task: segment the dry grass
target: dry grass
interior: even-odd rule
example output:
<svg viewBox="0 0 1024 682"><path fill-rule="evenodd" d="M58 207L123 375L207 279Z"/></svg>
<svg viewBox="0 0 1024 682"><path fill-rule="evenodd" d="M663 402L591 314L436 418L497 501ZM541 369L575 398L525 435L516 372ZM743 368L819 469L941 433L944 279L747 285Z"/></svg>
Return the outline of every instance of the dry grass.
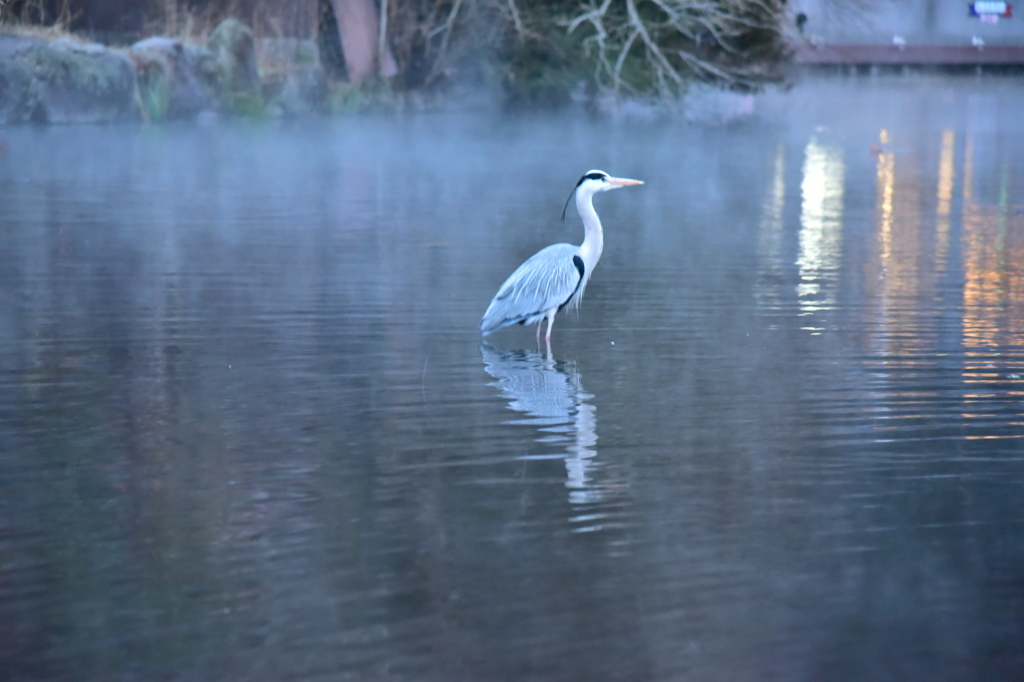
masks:
<svg viewBox="0 0 1024 682"><path fill-rule="evenodd" d="M71 0L60 0L56 14L51 16L48 10L48 4L43 0L26 0L16 3L11 0L0 0L0 28L4 33L38 38L72 37L69 31L71 24L78 14L71 11Z"/></svg>
<svg viewBox="0 0 1024 682"><path fill-rule="evenodd" d="M209 36L222 20L232 15L233 2L221 7L208 6L203 11L195 10L187 4L178 0L163 0L159 12L154 14L142 30L145 35L159 35L177 39L188 44L205 44Z"/></svg>
<svg viewBox="0 0 1024 682"><path fill-rule="evenodd" d="M79 38L62 27L54 25L48 26L40 26L22 23L17 21L0 20L0 35L5 35L32 38L46 39L65 38L80 41Z"/></svg>
<svg viewBox="0 0 1024 682"><path fill-rule="evenodd" d="M250 25L256 38L256 57L260 72L264 74L278 72L289 69L306 50L295 45L296 39L288 34L280 5L262 0L244 10L235 0L217 5L211 4L200 11L182 0L163 0L159 14L154 16L145 27L144 34L168 36L187 44L205 45L212 33L221 22L230 17L239 18ZM316 62L315 48L314 53L309 59Z"/></svg>
<svg viewBox="0 0 1024 682"><path fill-rule="evenodd" d="M316 27L316 4L311 0L276 2L272 0L229 0L201 3L202 9L185 0L161 0L152 13L144 32L151 35L163 35L201 44L222 21L228 18L236 18L250 26L255 36L265 38L302 37L312 37Z"/></svg>

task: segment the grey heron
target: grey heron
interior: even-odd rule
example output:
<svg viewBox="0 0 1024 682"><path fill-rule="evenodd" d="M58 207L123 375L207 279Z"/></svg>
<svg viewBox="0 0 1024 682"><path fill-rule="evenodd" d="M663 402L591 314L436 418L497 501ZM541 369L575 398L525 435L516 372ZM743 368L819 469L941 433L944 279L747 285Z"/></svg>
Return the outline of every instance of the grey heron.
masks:
<svg viewBox="0 0 1024 682"><path fill-rule="evenodd" d="M575 193L576 205L585 229L585 236L581 245L557 244L544 248L519 266L501 286L485 312L479 328L485 336L498 329L513 324L537 324L537 340L539 344L541 325L547 320L546 342L550 344L552 325L557 312L565 308L578 308L586 286L603 252L603 229L592 202L594 194L623 187L644 184L638 180L613 177L601 170L590 170L581 177L566 202L562 217L564 222L565 209Z"/></svg>

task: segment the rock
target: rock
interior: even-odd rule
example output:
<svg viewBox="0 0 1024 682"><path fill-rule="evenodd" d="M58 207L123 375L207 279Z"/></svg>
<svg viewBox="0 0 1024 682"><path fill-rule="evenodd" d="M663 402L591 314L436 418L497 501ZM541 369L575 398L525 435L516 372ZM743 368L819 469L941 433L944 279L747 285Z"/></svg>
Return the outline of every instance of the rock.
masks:
<svg viewBox="0 0 1024 682"><path fill-rule="evenodd" d="M181 42L171 38L156 36L135 43L130 49L129 54L136 69L140 101L145 116L150 120L159 120L194 116L200 112L214 107L215 103L208 74L201 72L208 68L208 64L204 64L202 50L187 50Z"/></svg>
<svg viewBox="0 0 1024 682"><path fill-rule="evenodd" d="M308 66L294 68L277 76L264 85L264 98L276 104L282 114L288 116L305 115L321 110L326 96L327 86L323 70L316 66Z"/></svg>
<svg viewBox="0 0 1024 682"><path fill-rule="evenodd" d="M209 37L208 47L216 64L220 86L224 92L247 97L260 94L260 81L256 58L254 37L250 28L240 21L230 18L220 23Z"/></svg>
<svg viewBox="0 0 1024 682"><path fill-rule="evenodd" d="M38 38L27 37L0 33L0 61L5 61L13 59L18 52L28 47L43 44L44 41Z"/></svg>
<svg viewBox="0 0 1024 682"><path fill-rule="evenodd" d="M40 105L41 95L39 85L34 79L28 68L18 62L0 55L0 125L27 122L33 120Z"/></svg>
<svg viewBox="0 0 1024 682"><path fill-rule="evenodd" d="M262 79L262 92L264 101L269 105L268 113L286 116L304 115L321 110L326 99L327 87L326 76L320 64L317 45L313 40L293 38L262 38L257 41L259 61L263 68Z"/></svg>
<svg viewBox="0 0 1024 682"><path fill-rule="evenodd" d="M129 117L135 112L135 74L130 61L126 56L98 44L80 43L64 37L53 40L33 42L14 52L13 59L30 73L38 89L39 101L33 115L42 120L53 123L82 123L107 122Z"/></svg>
<svg viewBox="0 0 1024 682"><path fill-rule="evenodd" d="M150 120L190 117L213 112L258 115L301 115L321 109L326 98L326 79L318 60L314 42L280 38L273 45L281 70L269 75L266 85L261 83L256 57L256 43L249 27L233 18L221 23L210 36L208 48L185 44L173 38L158 36L137 42L129 50L116 50L67 38L48 40L32 37L0 35L0 125L31 121L58 123L107 122L140 114Z"/></svg>
<svg viewBox="0 0 1024 682"><path fill-rule="evenodd" d="M184 48L192 65L194 74L205 89L209 93L216 99L220 88L219 73L215 58L210 50L205 47L194 45L185 45Z"/></svg>

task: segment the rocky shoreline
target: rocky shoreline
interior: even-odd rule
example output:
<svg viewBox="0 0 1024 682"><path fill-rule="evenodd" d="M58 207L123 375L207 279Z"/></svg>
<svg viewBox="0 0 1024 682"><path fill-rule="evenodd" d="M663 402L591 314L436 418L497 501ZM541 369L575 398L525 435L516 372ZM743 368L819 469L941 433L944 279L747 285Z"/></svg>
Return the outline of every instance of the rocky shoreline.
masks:
<svg viewBox="0 0 1024 682"><path fill-rule="evenodd" d="M257 44L251 29L239 20L227 19L211 33L206 45L188 44L174 38L159 36L149 37L126 48L114 48L68 36L48 38L0 33L0 126L35 122L60 124L103 123L127 120L156 121L193 118L205 114L279 116L294 116L320 111L326 104L327 81L316 57L316 46L308 41L279 40L274 68L261 71L257 64Z"/></svg>

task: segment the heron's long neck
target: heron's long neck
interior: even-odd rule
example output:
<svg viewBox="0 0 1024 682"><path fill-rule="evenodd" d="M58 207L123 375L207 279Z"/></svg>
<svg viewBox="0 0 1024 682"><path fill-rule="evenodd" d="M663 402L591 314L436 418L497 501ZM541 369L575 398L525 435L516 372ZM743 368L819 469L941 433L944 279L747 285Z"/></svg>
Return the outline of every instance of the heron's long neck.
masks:
<svg viewBox="0 0 1024 682"><path fill-rule="evenodd" d="M585 236L580 248L585 266L585 273L588 278L594 267L600 259L603 249L603 231L601 223L592 203L592 195L586 195L577 193L576 200L577 209L582 219L585 230Z"/></svg>

